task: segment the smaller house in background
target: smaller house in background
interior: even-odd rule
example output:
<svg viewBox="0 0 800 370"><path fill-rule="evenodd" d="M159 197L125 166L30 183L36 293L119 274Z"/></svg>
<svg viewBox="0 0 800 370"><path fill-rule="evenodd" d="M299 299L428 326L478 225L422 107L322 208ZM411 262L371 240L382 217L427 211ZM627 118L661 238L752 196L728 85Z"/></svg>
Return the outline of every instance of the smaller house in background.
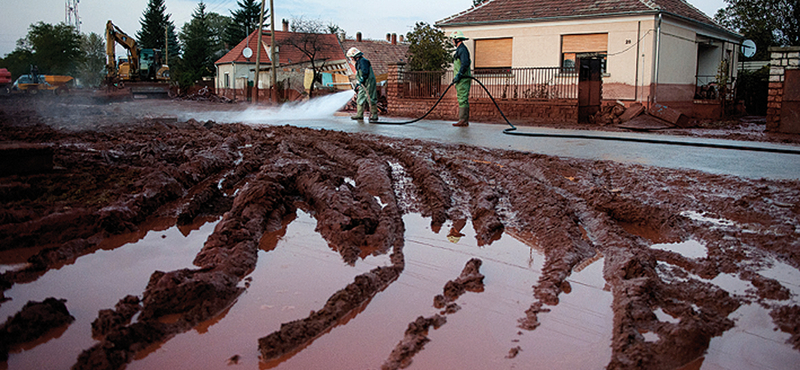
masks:
<svg viewBox="0 0 800 370"><path fill-rule="evenodd" d="M289 23L284 21L282 31L275 31L275 39L277 59L276 80L282 83L283 90L288 93L285 97L293 101L306 91L306 70L311 68L311 60L303 51L291 45L292 39L296 40L312 35L318 47L314 55L315 66L328 74L340 76L337 80L347 81L352 72L338 37L333 34L307 34L289 31ZM216 72L215 87L218 95L234 99L249 99L253 90L246 87L251 87L255 79L256 53L260 53L259 96L266 97L274 83L271 79L271 64L270 55L271 31L263 30L262 35L262 45L258 45L258 31L254 31L216 62Z"/></svg>
<svg viewBox="0 0 800 370"><path fill-rule="evenodd" d="M397 34L387 34L386 41L380 40L363 40L360 32L356 34L356 39L351 39L342 41L342 46L345 51L349 50L351 47L355 47L364 53L364 55L370 62L376 77L376 81L380 85L387 80L389 65L400 62L406 62L409 45L403 42L403 37L401 34L399 43ZM350 64L351 72L355 74L354 66Z"/></svg>

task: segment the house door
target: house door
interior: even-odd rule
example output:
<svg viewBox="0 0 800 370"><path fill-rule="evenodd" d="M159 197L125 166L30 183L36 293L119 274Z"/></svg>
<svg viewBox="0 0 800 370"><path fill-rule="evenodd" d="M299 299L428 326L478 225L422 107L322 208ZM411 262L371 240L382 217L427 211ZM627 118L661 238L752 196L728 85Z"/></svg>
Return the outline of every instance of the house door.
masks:
<svg viewBox="0 0 800 370"><path fill-rule="evenodd" d="M601 71L602 55L596 54L589 55L578 55L579 90L578 95L578 122L588 122L588 118L600 110L602 94L602 75Z"/></svg>
<svg viewBox="0 0 800 370"><path fill-rule="evenodd" d="M784 84L784 91L782 99L781 108L780 123L778 131L785 133L800 133L800 69L785 69Z"/></svg>

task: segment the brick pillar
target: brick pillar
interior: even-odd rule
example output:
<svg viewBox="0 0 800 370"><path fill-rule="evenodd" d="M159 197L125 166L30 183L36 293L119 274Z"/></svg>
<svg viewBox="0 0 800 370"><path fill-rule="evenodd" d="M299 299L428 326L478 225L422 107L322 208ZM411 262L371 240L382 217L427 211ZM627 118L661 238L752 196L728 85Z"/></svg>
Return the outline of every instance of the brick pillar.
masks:
<svg viewBox="0 0 800 370"><path fill-rule="evenodd" d="M388 65L387 88L387 109L390 114L397 114L399 107L399 100L404 97L403 73L405 69L405 63L399 62Z"/></svg>
<svg viewBox="0 0 800 370"><path fill-rule="evenodd" d="M792 47L769 47L771 55L767 111L766 126L767 131L778 131L781 124L781 109L783 98L785 74L785 69L793 69L800 68L800 47L796 46Z"/></svg>

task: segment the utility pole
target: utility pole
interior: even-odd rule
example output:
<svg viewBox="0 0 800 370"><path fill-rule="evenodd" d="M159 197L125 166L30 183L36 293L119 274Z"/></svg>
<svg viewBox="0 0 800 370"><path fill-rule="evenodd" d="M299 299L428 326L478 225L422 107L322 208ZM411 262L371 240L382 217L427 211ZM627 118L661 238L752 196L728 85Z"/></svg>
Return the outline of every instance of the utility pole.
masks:
<svg viewBox="0 0 800 370"><path fill-rule="evenodd" d="M277 63L275 53L275 26L274 7L273 0L270 0L270 5L271 41L270 49L271 69L271 97L273 97L273 101L277 101L276 80L276 73Z"/></svg>
<svg viewBox="0 0 800 370"><path fill-rule="evenodd" d="M254 86L255 90L254 103L258 104L259 96L259 85L260 63L260 58L262 46L262 34L264 17L265 5L265 0L261 0L261 8L259 20L258 33L256 51L256 62L255 69ZM271 7L270 9L271 13L273 10Z"/></svg>
<svg viewBox="0 0 800 370"><path fill-rule="evenodd" d="M165 64L169 65L168 64L168 31L169 27L168 23L165 27L165 49L164 53L165 57Z"/></svg>

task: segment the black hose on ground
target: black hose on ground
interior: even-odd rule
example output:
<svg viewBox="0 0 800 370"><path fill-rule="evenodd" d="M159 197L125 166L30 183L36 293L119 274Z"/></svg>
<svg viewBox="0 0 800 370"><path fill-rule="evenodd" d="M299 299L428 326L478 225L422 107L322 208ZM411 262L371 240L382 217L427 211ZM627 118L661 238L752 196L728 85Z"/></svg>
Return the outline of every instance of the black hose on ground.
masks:
<svg viewBox="0 0 800 370"><path fill-rule="evenodd" d="M372 121L369 123L375 124L398 125L403 125L417 122L423 119L429 115L436 107L441 101L444 97L449 89L453 86L452 82L445 90L441 95L434 105L422 116L418 118L413 120L396 122L390 121Z"/></svg>
<svg viewBox="0 0 800 370"><path fill-rule="evenodd" d="M503 134L520 136L535 137L547 137L617 141L660 144L682 146L702 147L722 149L742 150L762 152L800 155L800 150L780 148L774 148L743 146L725 144L719 143L676 141L672 140L624 137L581 134L536 133L524 132L515 132L518 128L510 122L494 98L481 81L471 76L464 76L476 82L477 82L490 98L505 121L510 127L502 131ZM414 120L401 122L372 122L380 124L395 124L399 125L413 123L424 119L439 103L453 84L451 83L430 110L421 117Z"/></svg>

